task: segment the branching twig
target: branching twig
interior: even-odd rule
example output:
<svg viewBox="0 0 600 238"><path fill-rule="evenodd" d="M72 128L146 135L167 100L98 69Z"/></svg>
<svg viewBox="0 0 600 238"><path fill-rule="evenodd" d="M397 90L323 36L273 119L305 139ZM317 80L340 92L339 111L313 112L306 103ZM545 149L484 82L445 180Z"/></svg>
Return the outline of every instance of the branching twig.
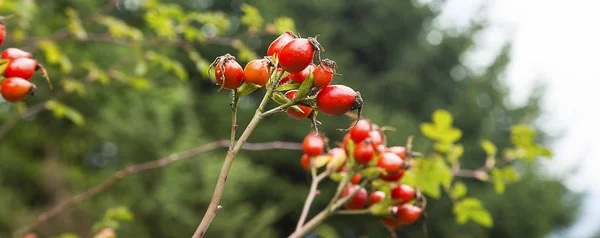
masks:
<svg viewBox="0 0 600 238"><path fill-rule="evenodd" d="M55 217L82 202L106 190L111 187L119 181L133 174L163 167L175 162L190 158L199 154L203 153L223 147L229 147L230 143L226 140L222 140L210 143L185 151L169 155L169 156L156 160L128 166L125 168L116 172L108 179L104 182L89 189L59 204L45 212L39 215L35 222L22 228L15 232L15 236L23 234L36 228L50 219ZM246 143L241 149L255 151L277 149L282 149L297 150L301 149L301 143L289 142L273 141L275 142L257 143Z"/></svg>
<svg viewBox="0 0 600 238"><path fill-rule="evenodd" d="M311 206L313 201L317 194L318 185L322 180L324 178L329 174L327 170L318 175L316 173L316 167L314 166L314 162L315 161L311 160L311 177L312 179L310 189L303 207L300 218L299 219L296 228L296 230L302 229L301 228L306 220L307 217Z"/></svg>

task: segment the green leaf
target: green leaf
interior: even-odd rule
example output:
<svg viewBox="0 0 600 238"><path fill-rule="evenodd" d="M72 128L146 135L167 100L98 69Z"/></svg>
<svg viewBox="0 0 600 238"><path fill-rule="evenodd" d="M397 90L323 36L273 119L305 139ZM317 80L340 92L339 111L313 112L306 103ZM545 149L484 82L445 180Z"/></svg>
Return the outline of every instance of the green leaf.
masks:
<svg viewBox="0 0 600 238"><path fill-rule="evenodd" d="M508 183L514 183L518 181L520 176L519 175L512 166L507 166L502 169L502 176L504 181Z"/></svg>
<svg viewBox="0 0 600 238"><path fill-rule="evenodd" d="M87 33L84 28L79 17L79 16L78 12L74 9L70 7L68 7L65 11L66 14L68 18L67 26L69 30L70 33L74 35L77 39L86 39L87 37Z"/></svg>
<svg viewBox="0 0 600 238"><path fill-rule="evenodd" d="M52 111L57 118L63 118L65 117L72 121L72 122L78 126L82 126L86 123L85 122L83 115L74 109L67 106L55 100L50 100L45 103L46 110L47 109L51 111Z"/></svg>
<svg viewBox="0 0 600 238"><path fill-rule="evenodd" d="M301 84L293 83L288 83L286 84L285 84L276 88L275 91L283 91L294 90L299 88Z"/></svg>
<svg viewBox="0 0 600 238"><path fill-rule="evenodd" d="M497 147L489 140L482 140L481 143L481 145L484 150L488 155L489 156L494 156L497 152Z"/></svg>
<svg viewBox="0 0 600 238"><path fill-rule="evenodd" d="M174 73L179 79L184 80L188 78L188 76L187 72L183 66L179 61L171 59L168 57L157 53L153 51L147 51L145 54L145 58L155 64L161 65L163 69L163 70Z"/></svg>
<svg viewBox="0 0 600 238"><path fill-rule="evenodd" d="M239 40L234 40L234 42L232 42L232 47L238 50L238 54L237 59L241 61L250 61L259 58L254 51L241 41Z"/></svg>
<svg viewBox="0 0 600 238"><path fill-rule="evenodd" d="M532 144L535 136L535 131L531 128L525 125L516 125L511 127L511 137L512 143L518 146L528 146Z"/></svg>
<svg viewBox="0 0 600 238"><path fill-rule="evenodd" d="M382 173L385 173L385 170L381 168L377 167L369 167L364 169L363 169L359 172L363 177L371 179L379 177Z"/></svg>
<svg viewBox="0 0 600 238"><path fill-rule="evenodd" d="M420 127L422 134L431 139L436 139L437 137L437 131L434 124L428 123L421 123Z"/></svg>
<svg viewBox="0 0 600 238"><path fill-rule="evenodd" d="M72 64L69 58L65 55L62 52L58 47L55 42L48 40L43 40L38 43L38 47L45 53L46 61L50 64L59 65L63 73L70 73L73 68Z"/></svg>
<svg viewBox="0 0 600 238"><path fill-rule="evenodd" d="M418 164L414 166L412 170L415 175L415 179L416 187L421 188L425 194L437 199L441 196L440 186L450 187L453 177L451 170L441 157L437 156L430 159L424 160L426 159L415 160Z"/></svg>
<svg viewBox="0 0 600 238"><path fill-rule="evenodd" d="M119 228L120 225L118 221L110 219L103 219L103 220L94 224L93 223L92 230L93 230L97 232L98 231L104 228L111 228L115 229Z"/></svg>
<svg viewBox="0 0 600 238"><path fill-rule="evenodd" d="M451 162L456 162L464 153L464 148L462 145L458 144L454 145L453 145L448 153L448 160Z"/></svg>
<svg viewBox="0 0 600 238"><path fill-rule="evenodd" d="M159 4L153 9L148 10L144 15L144 19L149 27L160 37L167 39L171 41L176 40L177 35L176 28L176 22L184 20L185 15L182 10L178 5L172 4L167 5L163 4Z"/></svg>
<svg viewBox="0 0 600 238"><path fill-rule="evenodd" d="M68 93L76 93L80 96L86 96L87 92L85 87L83 83L74 79L70 78L66 78L61 81L64 90Z"/></svg>
<svg viewBox="0 0 600 238"><path fill-rule="evenodd" d="M148 79L140 77L129 77L131 78L127 78L127 83L135 89L138 90L143 90L147 89L151 86L151 82Z"/></svg>
<svg viewBox="0 0 600 238"><path fill-rule="evenodd" d="M503 194L504 190L505 192L505 187L504 178L502 173L499 169L495 168L494 167L491 172L493 184L495 189L498 194Z"/></svg>
<svg viewBox="0 0 600 238"><path fill-rule="evenodd" d="M294 98L295 101L299 101L304 99L309 96L310 92L312 91L314 79L314 76L312 71L309 71L309 75L308 75L307 79L304 80L298 89L298 90Z"/></svg>
<svg viewBox="0 0 600 238"><path fill-rule="evenodd" d="M386 195L385 199L377 203L371 205L368 209L370 214L376 216L387 216L391 215L389 208L397 203L397 201L391 199Z"/></svg>
<svg viewBox="0 0 600 238"><path fill-rule="evenodd" d="M326 165L330 160L331 158L331 156L327 155L320 155L313 158L313 163L316 168L319 168Z"/></svg>
<svg viewBox="0 0 600 238"><path fill-rule="evenodd" d="M462 136L462 131L458 129L454 128L449 128L451 129L438 130L438 134L437 136L439 141L445 142L448 143L452 143L458 141Z"/></svg>
<svg viewBox="0 0 600 238"><path fill-rule="evenodd" d="M464 183L460 182L456 182L458 183L455 183L452 190L451 195L454 199L459 199L463 197L467 194L467 187Z"/></svg>
<svg viewBox="0 0 600 238"><path fill-rule="evenodd" d="M293 19L291 18L285 17L281 17L276 19L275 18L274 25L276 33L281 34L286 33L284 32L289 31L296 32L295 28L295 24Z"/></svg>
<svg viewBox="0 0 600 238"><path fill-rule="evenodd" d="M59 234L58 238L79 238L79 236L75 234L71 233L65 233L60 235Z"/></svg>
<svg viewBox="0 0 600 238"><path fill-rule="evenodd" d="M241 8L241 9L244 14L241 19L241 23L249 27L250 30L259 30L262 26L264 20L263 19L258 9L252 6L247 4L243 4Z"/></svg>
<svg viewBox="0 0 600 238"><path fill-rule="evenodd" d="M142 32L138 29L134 27L129 26L124 22L116 18L103 15L105 16L100 16L96 18L99 24L105 25L108 29L110 34L115 38L123 38L130 39L134 41L140 41L144 39Z"/></svg>
<svg viewBox="0 0 600 238"><path fill-rule="evenodd" d="M338 182L339 182L343 179L344 175L343 173L331 173L329 176L331 180Z"/></svg>
<svg viewBox="0 0 600 238"><path fill-rule="evenodd" d="M255 84L247 82L244 82L237 90L237 94L240 96L246 96L250 94L258 89L262 87L262 86Z"/></svg>
<svg viewBox="0 0 600 238"><path fill-rule="evenodd" d="M485 227L492 227L493 223L492 219L489 213L482 205L480 200L473 198L465 198L455 203L453 210L456 216L457 223L462 224L466 223L469 219Z"/></svg>
<svg viewBox="0 0 600 238"><path fill-rule="evenodd" d="M109 209L105 214L105 219L119 220L126 221L131 221L135 218L133 214L127 207L121 206L122 207L113 208Z"/></svg>
<svg viewBox="0 0 600 238"><path fill-rule="evenodd" d="M352 140L348 140L347 144L346 145L346 149L348 152L347 154L348 160L347 164L348 168L353 168L355 163L354 156L354 152L355 144Z"/></svg>
<svg viewBox="0 0 600 238"><path fill-rule="evenodd" d="M493 221L491 215L487 211L482 209L482 210L475 211L471 212L470 216L473 221L485 227L489 228L493 226Z"/></svg>
<svg viewBox="0 0 600 238"><path fill-rule="evenodd" d="M109 83L110 79L108 75L106 74L104 70L102 70L94 63L90 61L84 61L81 63L81 67L87 70L88 70L88 77L92 80L98 80L100 83L105 85Z"/></svg>
<svg viewBox="0 0 600 238"><path fill-rule="evenodd" d="M206 25L213 26L217 29L216 35L219 35L229 29L230 25L229 17L225 14L221 12L203 12L201 13L195 12L187 15L187 19L195 21Z"/></svg>
<svg viewBox="0 0 600 238"><path fill-rule="evenodd" d="M372 187L376 190L384 192L386 195L386 197L390 197L391 195L391 185L389 182L379 179L375 180L374 179L371 183Z"/></svg>
<svg viewBox="0 0 600 238"><path fill-rule="evenodd" d="M335 228L329 225L325 224L321 224L315 229L315 233L321 238L338 238L340 237L337 232Z"/></svg>
<svg viewBox="0 0 600 238"><path fill-rule="evenodd" d="M449 112L444 110L439 109L434 112L432 117L433 121L433 122L437 128L444 129L451 128L453 120L452 116Z"/></svg>

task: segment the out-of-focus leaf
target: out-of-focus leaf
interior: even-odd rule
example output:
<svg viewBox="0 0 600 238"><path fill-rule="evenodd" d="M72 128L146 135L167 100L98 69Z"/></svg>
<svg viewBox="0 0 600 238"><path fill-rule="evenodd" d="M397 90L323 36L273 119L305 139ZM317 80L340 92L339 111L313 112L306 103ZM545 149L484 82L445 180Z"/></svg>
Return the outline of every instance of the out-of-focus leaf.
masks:
<svg viewBox="0 0 600 238"><path fill-rule="evenodd" d="M492 227L493 223L491 216L487 210L483 207L480 200L473 198L465 198L455 203L453 210L456 217L457 223L462 224L466 223L469 219L485 227Z"/></svg>
<svg viewBox="0 0 600 238"><path fill-rule="evenodd" d="M247 4L243 4L241 8L244 15L242 16L241 20L242 24L243 24L249 27L249 29L254 30L259 30L262 26L264 20L263 19L258 9L252 6Z"/></svg>
<svg viewBox="0 0 600 238"><path fill-rule="evenodd" d="M68 73L72 71L73 67L71 62L69 58L64 54L62 52L58 47L55 42L48 40L43 40L38 43L38 47L44 52L47 62L51 64L59 65L63 73Z"/></svg>
<svg viewBox="0 0 600 238"><path fill-rule="evenodd" d="M464 183L460 182L456 182L453 187L452 189L451 196L455 199L459 199L463 197L467 194L467 187Z"/></svg>
<svg viewBox="0 0 600 238"><path fill-rule="evenodd" d="M447 111L439 109L434 112L432 116L433 122L437 128L442 129L446 129L451 127L453 122L453 118L451 114Z"/></svg>
<svg viewBox="0 0 600 238"><path fill-rule="evenodd" d="M51 111L52 111L57 118L65 118L65 117L72 121L72 122L78 126L82 126L86 123L85 122L83 115L76 110L61 103L55 100L50 100L45 103L46 110L47 109Z"/></svg>
<svg viewBox="0 0 600 238"><path fill-rule="evenodd" d="M157 53L153 51L147 51L145 55L145 58L151 62L162 66L163 70L170 72L171 72L176 75L179 79L184 80L188 78L188 76L187 72L181 63L166 56Z"/></svg>
<svg viewBox="0 0 600 238"><path fill-rule="evenodd" d="M86 96L87 92L85 87L83 83L74 79L70 78L66 78L61 81L62 83L63 89L68 93L76 93L80 96Z"/></svg>
<svg viewBox="0 0 600 238"><path fill-rule="evenodd" d="M497 152L497 148L491 141L487 140L482 140L481 143L481 145L484 150L488 155L489 156L494 156Z"/></svg>
<svg viewBox="0 0 600 238"><path fill-rule="evenodd" d="M79 39L86 39L87 37L87 33L82 24L78 12L74 9L70 7L68 8L67 8L65 12L68 18L67 27L68 25L69 32Z"/></svg>
<svg viewBox="0 0 600 238"><path fill-rule="evenodd" d="M94 63L90 61L85 61L81 63L81 67L89 71L88 73L91 80L98 80L100 83L105 85L109 83L110 79L110 77L106 74L104 70L102 70Z"/></svg>
<svg viewBox="0 0 600 238"><path fill-rule="evenodd" d="M105 219L119 220L126 221L131 221L135 218L134 217L133 213L126 207L125 206L121 206L121 207L112 208L108 210L105 214Z"/></svg>
<svg viewBox="0 0 600 238"><path fill-rule="evenodd" d="M98 23L108 27L109 33L115 38L123 38L130 39L134 41L139 41L144 38L142 33L139 29L130 26L124 22L116 18L108 16L101 16L97 18Z"/></svg>
<svg viewBox="0 0 600 238"><path fill-rule="evenodd" d="M275 20L273 24L275 28L276 33L281 34L286 33L284 32L289 31L296 32L295 25L295 23L293 19L286 17L282 17L275 19Z"/></svg>
<svg viewBox="0 0 600 238"><path fill-rule="evenodd" d="M319 237L324 238L336 238L340 237L337 232L335 228L329 225L325 224L320 224L315 230L315 232Z"/></svg>

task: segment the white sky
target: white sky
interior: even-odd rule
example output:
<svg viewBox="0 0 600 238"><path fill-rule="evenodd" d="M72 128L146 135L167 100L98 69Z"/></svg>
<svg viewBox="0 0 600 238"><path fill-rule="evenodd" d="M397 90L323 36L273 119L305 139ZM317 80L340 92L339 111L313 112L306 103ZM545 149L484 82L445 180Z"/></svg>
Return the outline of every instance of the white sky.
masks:
<svg viewBox="0 0 600 238"><path fill-rule="evenodd" d="M574 226L568 236L576 238L588 238L597 230L600 223L600 205L596 201L600 201L600 112L600 90L599 86L600 75L600 0L573 0L569 1L547 0L449 0L441 17L435 21L441 27L453 27L467 24L470 17L481 15L491 20L492 27L479 37L480 46L466 57L465 63L475 67L489 63L503 42L510 39L513 43L512 58L505 79L507 84L512 89L511 102L518 104L523 103L537 81L543 82L547 87L543 108L546 114L539 122L551 135L562 136L551 145L555 155L554 159L545 162L548 174L566 175L570 169L579 168L577 172L565 179L567 186L575 191L586 192L591 194L586 201L578 224ZM482 2L488 3L486 9L479 11Z"/></svg>

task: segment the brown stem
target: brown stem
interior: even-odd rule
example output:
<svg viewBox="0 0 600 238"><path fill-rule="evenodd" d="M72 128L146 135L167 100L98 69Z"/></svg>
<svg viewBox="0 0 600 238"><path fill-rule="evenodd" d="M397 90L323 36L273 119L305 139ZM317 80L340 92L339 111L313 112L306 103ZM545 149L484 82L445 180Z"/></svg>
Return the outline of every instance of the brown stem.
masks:
<svg viewBox="0 0 600 238"><path fill-rule="evenodd" d="M62 202L54 207L39 215L35 222L22 228L15 232L15 236L18 236L34 229L72 207L108 189L121 180L133 174L163 167L175 162L190 158L199 154L204 153L222 147L228 147L230 143L226 140L221 140L210 143L185 151L176 153L160 159L128 166L125 168L116 172L108 179L102 183L95 186L67 200ZM301 149L301 143L274 141L275 142L257 143L247 143L241 149L255 151L277 149L282 149L297 150Z"/></svg>
<svg viewBox="0 0 600 238"><path fill-rule="evenodd" d="M398 238L397 234L396 233L396 232L393 227L387 226L385 226L389 232L390 234L390 238Z"/></svg>
<svg viewBox="0 0 600 238"><path fill-rule="evenodd" d="M235 145L232 150L228 150L227 155L224 161L210 204L203 217L203 218L192 237L193 238L200 238L204 236L213 219L215 218L218 211L222 208L219 204L224 189L228 174L235 158L241 148L257 126L261 120L265 117L264 113L264 109L273 92L273 87L270 87L263 98L253 117Z"/></svg>
<svg viewBox="0 0 600 238"><path fill-rule="evenodd" d="M326 170L317 176L316 172L316 168L313 163L315 162L311 160L311 177L312 179L310 188L306 199L299 219L295 230L299 230L305 222L311 206L313 201L317 194L317 189L319 184L322 180L324 178L329 174Z"/></svg>

